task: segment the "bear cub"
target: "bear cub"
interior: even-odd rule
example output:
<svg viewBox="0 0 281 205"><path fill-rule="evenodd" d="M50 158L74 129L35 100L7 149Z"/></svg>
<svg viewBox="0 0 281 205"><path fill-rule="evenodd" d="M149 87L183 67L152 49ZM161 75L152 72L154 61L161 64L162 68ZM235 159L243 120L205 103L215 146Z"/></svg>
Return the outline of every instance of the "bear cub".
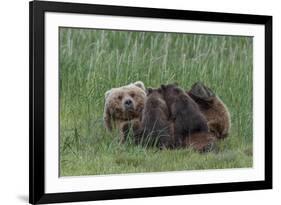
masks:
<svg viewBox="0 0 281 205"><path fill-rule="evenodd" d="M230 114L227 107L226 106L222 101L212 90L201 83L197 82L192 86L191 90L186 93L198 104L201 111L204 115L206 117L210 133L211 131L217 139L222 139L228 136L229 131L231 126L231 121Z"/></svg>
<svg viewBox="0 0 281 205"><path fill-rule="evenodd" d="M174 124L174 135L176 146L184 146L186 139L194 133L207 133L208 131L207 120L201 112L198 106L191 97L188 96L183 89L182 89L175 84L170 84L166 85L161 85L161 89L163 94L164 99L166 102L169 109L170 114L170 118Z"/></svg>
<svg viewBox="0 0 281 205"><path fill-rule="evenodd" d="M162 93L162 89L157 89L147 88L147 96L142 114L141 126L140 129L134 131L135 138L137 144L148 145L154 145L161 148L172 148L174 143L173 138L173 133L172 124L169 120L169 110Z"/></svg>

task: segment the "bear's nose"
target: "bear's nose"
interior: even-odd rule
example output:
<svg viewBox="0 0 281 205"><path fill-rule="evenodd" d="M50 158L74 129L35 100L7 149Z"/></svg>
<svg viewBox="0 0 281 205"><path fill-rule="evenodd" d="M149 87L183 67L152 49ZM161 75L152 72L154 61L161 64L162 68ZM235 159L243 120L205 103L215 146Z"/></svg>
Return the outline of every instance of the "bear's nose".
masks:
<svg viewBox="0 0 281 205"><path fill-rule="evenodd" d="M126 106L130 106L132 103L133 102L129 99L124 102Z"/></svg>

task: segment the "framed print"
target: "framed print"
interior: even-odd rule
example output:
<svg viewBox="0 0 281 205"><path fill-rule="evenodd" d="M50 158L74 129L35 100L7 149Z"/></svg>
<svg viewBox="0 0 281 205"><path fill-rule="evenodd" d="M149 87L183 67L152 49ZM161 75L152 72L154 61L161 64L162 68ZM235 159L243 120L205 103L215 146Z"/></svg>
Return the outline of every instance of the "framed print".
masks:
<svg viewBox="0 0 281 205"><path fill-rule="evenodd" d="M161 196L266 189L272 189L272 16L145 8L52 2L31 1L30 6L30 194L30 203L35 204Z"/></svg>

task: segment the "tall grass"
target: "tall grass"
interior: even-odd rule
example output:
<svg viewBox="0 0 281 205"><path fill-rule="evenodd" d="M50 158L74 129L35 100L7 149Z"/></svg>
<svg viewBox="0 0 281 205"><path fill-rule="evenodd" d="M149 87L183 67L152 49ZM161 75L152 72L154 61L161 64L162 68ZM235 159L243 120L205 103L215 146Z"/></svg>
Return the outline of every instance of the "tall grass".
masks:
<svg viewBox="0 0 281 205"><path fill-rule="evenodd" d="M60 122L60 172L62 176L77 175L86 175L139 172L226 168L252 167L252 76L253 46L251 37L204 35L168 33L119 31L86 29L60 28L59 34L60 38ZM104 102L104 93L111 88L121 86L141 79L148 87L158 87L162 84L176 82L184 88L189 89L194 82L200 81L210 87L216 92L229 108L232 120L232 127L230 136L225 140L219 143L215 151L207 154L199 154L189 149L160 151L156 149L147 149L127 143L122 145L118 143L118 131L111 133L106 132L103 123L102 117Z"/></svg>

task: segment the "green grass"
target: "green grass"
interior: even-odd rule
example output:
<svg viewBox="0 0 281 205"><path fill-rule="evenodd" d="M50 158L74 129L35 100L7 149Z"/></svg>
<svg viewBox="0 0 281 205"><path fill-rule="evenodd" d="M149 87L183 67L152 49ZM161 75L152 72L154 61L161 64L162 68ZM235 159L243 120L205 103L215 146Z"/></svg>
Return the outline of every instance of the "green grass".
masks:
<svg viewBox="0 0 281 205"><path fill-rule="evenodd" d="M60 28L60 150L60 176L69 176L164 171L252 167L252 67L253 55L252 37L246 37L204 35L144 32L110 31L86 29ZM145 148L128 143L118 144L118 131L108 134L103 125L103 119L104 93L111 88L121 86L138 80L143 81L147 87L158 87L162 84L176 82L184 88L189 89L194 82L200 81L210 87L216 92L229 108L232 120L231 133L227 139L218 143L216 148L212 153L200 154L190 149L172 150L158 150L154 148Z"/></svg>

